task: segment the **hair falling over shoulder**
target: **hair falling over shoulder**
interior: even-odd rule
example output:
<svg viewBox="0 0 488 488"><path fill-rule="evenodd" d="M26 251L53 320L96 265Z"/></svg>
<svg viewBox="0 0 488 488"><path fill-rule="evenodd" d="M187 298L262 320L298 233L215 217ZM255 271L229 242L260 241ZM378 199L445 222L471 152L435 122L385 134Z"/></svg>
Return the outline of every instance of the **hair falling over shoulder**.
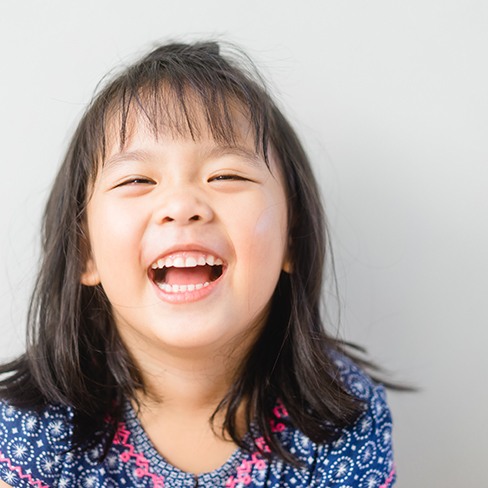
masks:
<svg viewBox="0 0 488 488"><path fill-rule="evenodd" d="M71 406L75 413L75 442L86 445L103 435L109 447L125 401L135 399L135 392L146 387L117 331L108 301L101 286L83 286L80 281L87 255L86 208L90 188L111 138L116 137L122 147L130 132L130 113L142 118L155 133L165 130L198 138L203 128L193 109L196 105L203 114L210 134L217 140L232 143L236 135L232 114L236 106L247 116L253 131L256 149L266 161L271 147L281 165L288 202L289 256L293 268L291 273L282 272L273 296L267 324L241 366L233 384L217 410L225 415L224 430L240 447L245 447L236 427L238 408L245 404L248 429L253 421L264 436L273 453L294 464L294 458L274 438L270 425L273 409L278 399L286 406L292 422L314 442L333 440L339 429L352 423L362 410L362 403L342 386L332 355L338 353L347 354L342 343L326 332L321 315L323 274L331 254L320 196L308 159L297 136L273 100L249 59L237 49L212 42L199 42L194 44L172 43L160 46L118 74L101 89L88 107L74 134L48 200L43 219L42 260L28 315L28 340L25 354L0 368L0 397L18 407L41 408L46 402Z"/></svg>

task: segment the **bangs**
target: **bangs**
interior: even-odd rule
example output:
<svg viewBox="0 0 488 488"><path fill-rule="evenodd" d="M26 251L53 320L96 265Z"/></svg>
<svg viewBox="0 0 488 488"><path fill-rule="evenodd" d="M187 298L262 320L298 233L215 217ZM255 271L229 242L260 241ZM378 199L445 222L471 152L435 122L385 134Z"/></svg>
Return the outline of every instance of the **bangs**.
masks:
<svg viewBox="0 0 488 488"><path fill-rule="evenodd" d="M96 97L101 103L98 120L102 121L100 146L97 151L100 161L105 159L107 148L117 144L123 149L136 125L141 124L150 131L156 139L162 134L199 140L203 137L210 137L220 144L234 147L242 140L243 132L241 120L245 120L252 134L255 152L262 156L268 165L268 147L270 116L272 112L269 96L252 63L246 58L247 69L243 70L243 60L239 58L235 64L228 58L221 57L218 44L209 43L190 50L183 44L177 57L172 46L172 53L165 53L165 46L159 48L120 75Z"/></svg>

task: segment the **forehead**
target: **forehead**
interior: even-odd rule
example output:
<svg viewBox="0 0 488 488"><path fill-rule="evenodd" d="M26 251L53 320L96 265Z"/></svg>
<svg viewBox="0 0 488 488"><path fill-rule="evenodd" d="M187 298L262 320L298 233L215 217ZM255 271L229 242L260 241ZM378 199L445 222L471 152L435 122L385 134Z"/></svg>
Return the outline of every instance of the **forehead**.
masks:
<svg viewBox="0 0 488 488"><path fill-rule="evenodd" d="M93 148L90 176L92 186L108 161L113 155L124 153L135 136L143 135L154 139L171 137L175 139L198 141L206 140L216 146L227 148L236 148L241 147L259 158L260 164L264 164L273 175L277 169L278 176L286 184L286 175L283 171L283 164L276 151L269 142L271 114L267 112L269 108L264 102L259 105L258 98L242 99L234 93L230 94L221 90L216 91L216 96L210 99L206 94L200 94L187 88L181 92L163 83L148 89L141 86L134 91L128 91L121 87L100 95L101 106L93 113L97 122L93 140L99 139Z"/></svg>
<svg viewBox="0 0 488 488"><path fill-rule="evenodd" d="M234 97L221 97L210 103L190 91L178 94L163 88L153 91L141 90L127 102L124 97L120 100L114 100L105 116L104 147L122 150L136 134L143 134L157 139L161 137L177 139L190 139L194 141L213 140L216 144L225 146L244 145L254 146L256 152L266 155L266 144L262 135L264 130L263 123L257 123L253 119L251 110Z"/></svg>
<svg viewBox="0 0 488 488"><path fill-rule="evenodd" d="M144 98L125 107L115 104L107 112L103 145L104 149L98 161L94 176L101 170L123 158L137 146L145 145L144 143L168 141L186 144L193 143L197 145L207 154L214 155L230 151L243 157L252 164L265 165L270 169L270 149L261 134L261 128L250 120L249 112L243 105L235 100L229 100L227 106L214 108L202 104L198 99L176 100L163 92L160 99L150 101ZM272 161L272 166L276 167L276 161Z"/></svg>
<svg viewBox="0 0 488 488"><path fill-rule="evenodd" d="M149 118L140 110L131 109L123 119L117 112L108 120L104 156L99 160L93 182L102 174L129 160L151 161L159 151L154 145L160 148L168 143L168 150L173 150L177 144L197 151L202 160L233 155L250 165L270 173L272 177L277 179L282 187L286 189L285 177L280 159L272 145L265 144L262 138L258 139L258 133L242 107L236 104L225 121L224 134L216 133L215 128L209 124L204 111L198 106L192 107L192 118L180 125L179 113L166 113L170 117L155 121Z"/></svg>

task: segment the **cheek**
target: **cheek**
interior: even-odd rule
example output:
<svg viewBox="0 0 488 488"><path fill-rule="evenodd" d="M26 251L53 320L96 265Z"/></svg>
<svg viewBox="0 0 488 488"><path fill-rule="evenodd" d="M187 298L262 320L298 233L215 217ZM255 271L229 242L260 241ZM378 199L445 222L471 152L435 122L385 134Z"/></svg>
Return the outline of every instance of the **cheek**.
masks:
<svg viewBox="0 0 488 488"><path fill-rule="evenodd" d="M235 249L237 253L247 249L246 254L250 253L256 256L264 255L269 248L274 250L273 255L282 254L287 240L287 210L285 200L277 202L269 198L262 198L256 201L247 201L242 204L227 205L223 219L229 238L239 249ZM266 255L268 259L273 256Z"/></svg>
<svg viewBox="0 0 488 488"><path fill-rule="evenodd" d="M99 271L102 284L107 276L114 277L121 273L139 254L137 243L140 241L140 219L136 218L134 209L127 208L121 209L108 205L98 205L88 216L88 225L91 248L91 253Z"/></svg>
<svg viewBox="0 0 488 488"><path fill-rule="evenodd" d="M286 238L286 220L283 216L282 205L274 205L267 208L261 213L256 221L250 240L253 252L257 260L267 263L267 268L271 271L278 267L281 267L285 246Z"/></svg>
<svg viewBox="0 0 488 488"><path fill-rule="evenodd" d="M138 205L118 204L110 202L99 206L93 211L92 226L94 230L103 237L130 236L131 232L144 224L144 217Z"/></svg>
<svg viewBox="0 0 488 488"><path fill-rule="evenodd" d="M287 239L286 209L283 203L274 203L242 214L240 221L236 219L234 227L235 231L233 241L240 266L240 275L244 283L250 303L259 303L262 308L267 304L276 286L283 264Z"/></svg>

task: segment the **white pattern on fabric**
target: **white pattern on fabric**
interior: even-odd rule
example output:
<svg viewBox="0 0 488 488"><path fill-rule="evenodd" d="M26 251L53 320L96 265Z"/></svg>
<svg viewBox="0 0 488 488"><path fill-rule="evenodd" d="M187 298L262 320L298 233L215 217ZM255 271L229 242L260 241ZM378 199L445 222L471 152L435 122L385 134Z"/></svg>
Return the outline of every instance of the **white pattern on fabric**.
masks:
<svg viewBox="0 0 488 488"><path fill-rule="evenodd" d="M341 372L343 382L352 393L366 402L368 407L351 427L342 430L338 438L330 444L317 445L287 422L286 408L280 404L274 409L276 418L272 424L275 434L282 445L304 463L304 468L298 469L279 460L266 460L258 453L237 449L228 461L217 470L196 476L183 472L169 464L156 450L145 433L129 403L113 444L103 462L99 463L101 448L95 447L83 452L69 444L73 431L73 411L66 407L48 406L40 413L18 410L0 401L0 479L14 487L25 488L34 486L38 488L103 488L130 487L134 488L203 487L252 488L265 487L296 488L305 487L328 488L387 488L393 486L395 479L391 441L392 425L383 387L376 385L346 357L339 357L336 362Z"/></svg>

